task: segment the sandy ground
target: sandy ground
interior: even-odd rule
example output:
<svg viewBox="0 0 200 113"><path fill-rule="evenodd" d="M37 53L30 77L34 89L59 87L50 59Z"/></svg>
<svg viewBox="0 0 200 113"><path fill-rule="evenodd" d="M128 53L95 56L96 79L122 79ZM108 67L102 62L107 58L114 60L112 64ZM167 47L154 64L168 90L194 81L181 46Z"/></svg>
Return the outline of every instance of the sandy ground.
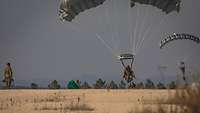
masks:
<svg viewBox="0 0 200 113"><path fill-rule="evenodd" d="M0 90L0 113L130 113L140 110L144 107L149 107L153 110L158 100L165 100L174 94L174 91L164 90L107 90L97 90L93 89L87 90L23 90L17 89L19 90Z"/></svg>

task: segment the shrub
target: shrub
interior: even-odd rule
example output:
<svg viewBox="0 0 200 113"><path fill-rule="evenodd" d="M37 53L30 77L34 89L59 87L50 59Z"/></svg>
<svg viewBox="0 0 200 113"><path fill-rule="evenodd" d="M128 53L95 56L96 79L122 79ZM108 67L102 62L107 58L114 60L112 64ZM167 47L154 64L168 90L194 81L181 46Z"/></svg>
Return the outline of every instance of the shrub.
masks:
<svg viewBox="0 0 200 113"><path fill-rule="evenodd" d="M112 80L108 86L107 88L112 89L118 89L118 87L116 83Z"/></svg>
<svg viewBox="0 0 200 113"><path fill-rule="evenodd" d="M59 84L57 80L55 80L51 82L48 86L49 89L60 89L61 86Z"/></svg>
<svg viewBox="0 0 200 113"><path fill-rule="evenodd" d="M144 89L145 87L143 83L144 82L141 82L137 84L136 87L136 88L140 89Z"/></svg>
<svg viewBox="0 0 200 113"><path fill-rule="evenodd" d="M145 88L148 89L154 89L155 87L154 83L152 83L154 82L149 79L146 79Z"/></svg>
<svg viewBox="0 0 200 113"><path fill-rule="evenodd" d="M168 84L168 88L171 89L176 89L176 87L177 87L175 82L173 81L172 81Z"/></svg>
<svg viewBox="0 0 200 113"><path fill-rule="evenodd" d="M31 89L38 89L38 85L35 83L31 83Z"/></svg>
<svg viewBox="0 0 200 113"><path fill-rule="evenodd" d="M99 78L94 85L94 88L97 89L102 89L106 87L105 83L107 82L105 81L104 81L100 78Z"/></svg>
<svg viewBox="0 0 200 113"><path fill-rule="evenodd" d="M160 89L166 89L165 85L163 83L159 82L157 85L157 88Z"/></svg>
<svg viewBox="0 0 200 113"><path fill-rule="evenodd" d="M120 89L126 89L126 83L122 80L121 79L119 86Z"/></svg>
<svg viewBox="0 0 200 113"><path fill-rule="evenodd" d="M91 87L86 81L81 85L81 89L90 89Z"/></svg>

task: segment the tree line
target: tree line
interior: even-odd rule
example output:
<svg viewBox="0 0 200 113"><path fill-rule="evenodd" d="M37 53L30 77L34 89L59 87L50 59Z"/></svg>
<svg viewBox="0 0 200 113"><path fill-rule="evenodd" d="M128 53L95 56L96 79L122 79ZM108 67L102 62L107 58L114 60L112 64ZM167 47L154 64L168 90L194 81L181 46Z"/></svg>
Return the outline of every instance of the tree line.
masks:
<svg viewBox="0 0 200 113"><path fill-rule="evenodd" d="M177 86L175 81L172 81L165 85L165 84L161 82L155 83L150 79L146 79L146 81L142 82L135 83L133 82L130 84L128 84L122 80L118 83L117 83L113 80L112 80L109 82L100 78L96 80L94 84L89 84L88 82L84 81L83 83L79 80L77 80L73 82L74 84L70 84L72 87L68 88L70 87L67 86L63 88L65 89L175 89L176 87ZM48 89L61 89L61 86L57 80L53 80L53 82L52 80L48 86ZM30 88L33 89L38 89L40 88L38 84L34 83L31 83ZM76 88L73 88L73 87L73 85L76 85Z"/></svg>

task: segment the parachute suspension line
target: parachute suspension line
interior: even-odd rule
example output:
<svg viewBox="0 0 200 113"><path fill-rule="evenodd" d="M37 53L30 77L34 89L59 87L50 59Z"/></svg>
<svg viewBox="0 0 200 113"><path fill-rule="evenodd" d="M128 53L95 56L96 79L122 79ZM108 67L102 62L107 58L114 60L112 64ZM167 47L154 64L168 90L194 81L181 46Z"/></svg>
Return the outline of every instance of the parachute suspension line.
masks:
<svg viewBox="0 0 200 113"><path fill-rule="evenodd" d="M149 26L151 26L152 22L147 22L145 23L149 23L147 27L141 30L142 31L144 31L140 33L139 38L141 38L141 41L140 39L138 43L137 41L136 48L136 54L137 52L138 47L143 39L143 36L148 29ZM148 13L147 15L147 8L146 7L149 7L147 6L145 7L146 9L145 11L146 15L147 16L142 18L147 18L148 16L147 17ZM154 15L151 16L154 17ZM148 19L151 20L151 18ZM143 27L145 27L144 24ZM154 14L155 14L155 13L154 12Z"/></svg>
<svg viewBox="0 0 200 113"><path fill-rule="evenodd" d="M117 57L117 56L112 48L104 41L98 33L94 33L93 36L94 34L96 38L97 37L105 46L111 53L113 55L116 57ZM72 30L82 33L80 30L76 29L77 28L74 24L78 24L77 23L73 23L73 24L69 24L71 25L73 29ZM87 33L91 34L91 32L83 31L86 33ZM79 28L80 28L80 27L79 26Z"/></svg>
<svg viewBox="0 0 200 113"><path fill-rule="evenodd" d="M126 68L126 67L122 59L120 60L122 65L123 65L124 69Z"/></svg>
<svg viewBox="0 0 200 113"><path fill-rule="evenodd" d="M150 23L147 27L145 30L144 28L143 35L142 34L140 38L142 39L136 44L136 54L138 50L138 48L141 44L143 41L143 39L144 41L146 37L145 34L149 35L148 34L148 32L153 29L151 29L153 26L153 22L150 22ZM154 17L155 13L154 15L151 17ZM150 19L151 19L151 18L150 17ZM145 37L144 38L144 36L145 36Z"/></svg>
<svg viewBox="0 0 200 113"><path fill-rule="evenodd" d="M142 18L142 14L141 16L142 12L141 14L142 7L141 9L139 5L138 7L135 8L138 9L138 17L137 19L136 17L137 21L135 28L136 26L135 37L135 53L137 50L136 51L137 48L137 44L139 39L138 35L140 30L141 24L141 22L144 20L140 18Z"/></svg>
<svg viewBox="0 0 200 113"><path fill-rule="evenodd" d="M149 10L149 6L144 4L143 6L142 4L143 13L142 11L143 15L142 19L143 17L143 23L142 21L141 26L142 26L140 32L139 31L139 36L137 37L141 38L142 35L147 28L145 25L147 24L148 25L149 23L149 26L151 22L147 21L149 19L148 16L149 18L148 14L150 13ZM137 44L138 44L138 43L137 42Z"/></svg>
<svg viewBox="0 0 200 113"><path fill-rule="evenodd" d="M107 23L107 27L108 27L111 33L112 42L114 46L114 50L118 53L117 54L120 52L118 51L119 49L118 45L119 46L115 41L114 34L113 28L114 29L112 22L111 24L111 19L109 15L111 15L109 12L108 5L105 5L105 15Z"/></svg>
<svg viewBox="0 0 200 113"><path fill-rule="evenodd" d="M113 21L114 23L113 22L115 29L114 27L115 38L112 39L116 39L116 42L118 46L119 54L121 53L120 46L120 42L119 29L119 25L120 21L119 20ZM120 12L117 10L121 8L118 8L118 4L120 4L117 2L121 0L113 0L113 16L111 16L115 18L113 19L120 19L120 18L117 12Z"/></svg>
<svg viewBox="0 0 200 113"><path fill-rule="evenodd" d="M145 28L145 24L148 23L150 23L146 21L148 16L148 12L146 11L148 11L148 7L146 5L145 7L141 9L145 10L140 13L143 13L142 20L141 19L141 23L140 27L141 25L139 32L138 31L138 36L137 36L139 39L142 38L142 34L145 33L142 31L144 31L148 28ZM136 50L137 52L137 47L141 41L142 40L138 40L138 42L136 44Z"/></svg>
<svg viewBox="0 0 200 113"><path fill-rule="evenodd" d="M111 54L112 53L116 58L117 56L112 48L102 39L100 35L96 34L95 34L98 39L103 43L108 50L110 50Z"/></svg>
<svg viewBox="0 0 200 113"><path fill-rule="evenodd" d="M116 26L115 26L111 23L111 19L109 15L110 15L109 12L109 11L108 7L104 6L107 7L105 9L105 13L108 27L109 27L112 33L112 42L114 46L114 50L110 45L109 47L109 43L108 45L105 40L97 33L94 35L104 44L102 45L106 45L105 46L116 58L118 56L119 52L116 53L118 54L115 53L117 49L118 51L119 47L118 48L119 44L117 43L115 43L115 37L114 39L115 36L113 35L117 35L116 34L115 30L116 32ZM108 24L110 24L111 27L110 28ZM113 8L112 9L115 7L113 6L112 5Z"/></svg>
<svg viewBox="0 0 200 113"><path fill-rule="evenodd" d="M121 0L113 0L113 16L111 17L113 17L117 20L112 22L115 22L113 23L115 28L114 29L115 37L117 41L117 44L120 45L120 40L119 29L119 25L120 21L117 19L121 19L120 18L117 12L120 12L117 10L121 8L118 8L118 4L120 4L117 2ZM121 53L121 50L119 50L119 53Z"/></svg>
<svg viewBox="0 0 200 113"><path fill-rule="evenodd" d="M123 61L122 59L120 60L122 65L124 68L125 70L126 66ZM134 60L132 58L130 67L132 70Z"/></svg>
<svg viewBox="0 0 200 113"><path fill-rule="evenodd" d="M150 24L144 33L142 37L142 39L140 43L139 44L136 49L136 53L138 53L141 48L142 47L145 40L147 36L152 30L153 25L154 27L155 25L155 29L153 29L154 31L158 26L159 25L165 20L167 16L162 16L164 17L160 17L162 18L157 20L155 18L155 21ZM155 13L153 16L156 15ZM159 22L157 21L160 20Z"/></svg>
<svg viewBox="0 0 200 113"><path fill-rule="evenodd" d="M134 33L133 40L133 50L135 53L136 55L136 35L138 23L139 10L140 9L136 8L136 15L134 28L134 32L132 33Z"/></svg>
<svg viewBox="0 0 200 113"><path fill-rule="evenodd" d="M136 44L136 50L137 52L137 48L139 44L141 41L142 35L147 28L144 26L149 23L150 25L150 22L147 22L148 16L148 6L145 5L140 8L142 8L141 13L142 14L141 19L142 17L140 25L140 31L139 29L137 38L139 38Z"/></svg>
<svg viewBox="0 0 200 113"><path fill-rule="evenodd" d="M133 68L133 64L134 60L133 58L131 61L131 70Z"/></svg>
<svg viewBox="0 0 200 113"><path fill-rule="evenodd" d="M135 54L133 48L132 50L133 42L132 29L133 29L132 26L133 26L131 21L132 19L131 11L130 2L128 5L128 22L129 24L128 23L129 27L130 43L130 51L134 54Z"/></svg>
<svg viewBox="0 0 200 113"><path fill-rule="evenodd" d="M150 26L150 27L147 28L147 29L144 33L143 37L141 37L141 41L137 44L136 51L137 54L139 52L139 50L143 44L146 38L146 37L152 29L153 25L152 23Z"/></svg>
<svg viewBox="0 0 200 113"><path fill-rule="evenodd" d="M113 48L106 43L106 42L100 35L96 34L97 37L106 47L107 48L112 52L110 53L115 53L112 51L115 51L115 46L114 44L114 49L111 49ZM106 22L106 28L107 26L109 30L111 30L110 25L109 27L110 19L108 17L109 14L107 13L109 13L107 9L107 5L105 5L105 15L106 19L105 17L106 21L105 24ZM101 23L103 21L99 22ZM102 17L98 17L100 18ZM99 19L101 20L103 19ZM112 43L113 43L113 42L112 41ZM115 56L115 55L114 54L114 56Z"/></svg>

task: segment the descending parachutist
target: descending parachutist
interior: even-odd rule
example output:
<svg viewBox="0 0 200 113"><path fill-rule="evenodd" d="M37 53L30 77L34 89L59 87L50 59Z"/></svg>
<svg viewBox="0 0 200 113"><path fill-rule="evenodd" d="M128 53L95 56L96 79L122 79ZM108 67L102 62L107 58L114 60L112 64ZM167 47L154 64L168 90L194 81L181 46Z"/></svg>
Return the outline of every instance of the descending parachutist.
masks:
<svg viewBox="0 0 200 113"><path fill-rule="evenodd" d="M119 56L118 57L122 64L124 68L123 78L128 82L126 83L130 83L134 78L136 78L133 70L131 69L133 68L134 56L133 54L122 54ZM129 62L130 63L126 65L125 62Z"/></svg>

